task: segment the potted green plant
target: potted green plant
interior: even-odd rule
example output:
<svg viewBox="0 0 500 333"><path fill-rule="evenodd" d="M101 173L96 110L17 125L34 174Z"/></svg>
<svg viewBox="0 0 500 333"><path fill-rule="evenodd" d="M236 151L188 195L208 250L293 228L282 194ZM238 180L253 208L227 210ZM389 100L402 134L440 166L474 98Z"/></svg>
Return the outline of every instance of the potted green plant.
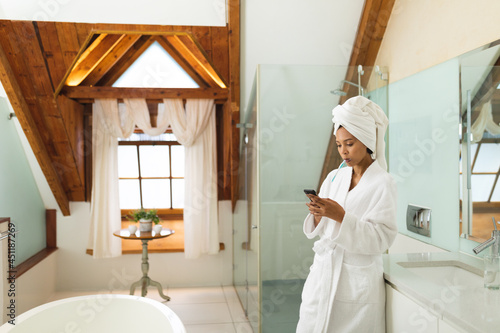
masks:
<svg viewBox="0 0 500 333"><path fill-rule="evenodd" d="M145 232L152 231L152 224L159 224L160 220L157 214L157 209L151 209L149 210L142 208L130 212L129 219L136 222L139 222L139 230Z"/></svg>

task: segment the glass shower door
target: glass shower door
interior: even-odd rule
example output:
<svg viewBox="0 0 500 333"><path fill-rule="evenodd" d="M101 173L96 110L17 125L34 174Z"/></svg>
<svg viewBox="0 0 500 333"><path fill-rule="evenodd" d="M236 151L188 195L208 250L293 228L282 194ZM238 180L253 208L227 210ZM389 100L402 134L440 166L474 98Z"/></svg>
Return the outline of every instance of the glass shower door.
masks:
<svg viewBox="0 0 500 333"><path fill-rule="evenodd" d="M259 320L257 283L258 262L258 240L257 195L257 184L255 180L257 176L256 133L256 98L255 81L249 105L246 112L243 116L242 123L238 125L241 131L239 181L240 191L233 218L233 273L234 285L243 308L254 332L258 332Z"/></svg>
<svg viewBox="0 0 500 333"><path fill-rule="evenodd" d="M333 127L331 110L339 103L348 66L266 65L259 65L250 102L240 126L242 130L240 184L241 190L234 217L234 282L240 299L255 333L284 333L295 332L299 316L302 288L309 271L313 256L313 241L306 238L302 231L303 221L308 212L303 189L310 188L318 190L322 169ZM376 70L365 70L375 77L373 88L363 87L363 94L384 106L388 105L386 84Z"/></svg>

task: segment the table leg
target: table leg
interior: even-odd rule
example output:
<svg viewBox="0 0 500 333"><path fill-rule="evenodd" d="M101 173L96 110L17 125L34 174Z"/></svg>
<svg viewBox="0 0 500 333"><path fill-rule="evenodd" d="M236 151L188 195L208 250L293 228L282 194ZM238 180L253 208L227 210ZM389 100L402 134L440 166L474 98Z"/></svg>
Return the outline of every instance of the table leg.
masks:
<svg viewBox="0 0 500 333"><path fill-rule="evenodd" d="M147 288L149 284L149 280L148 273L149 269L148 254L148 240L143 239L142 242L142 261L141 268L142 266L143 277L141 278L142 282L142 290L141 292L143 298L147 295Z"/></svg>
<svg viewBox="0 0 500 333"><path fill-rule="evenodd" d="M148 247L147 245L149 240L143 238L142 243L142 264L141 264L143 275L139 281L132 283L130 291L130 295L134 295L135 288L141 285L141 294L144 298L147 294L147 287L151 285L157 287L160 295L162 298L168 301L170 300L170 297L163 294L163 290L161 285L159 282L151 280L148 275L149 268L148 255Z"/></svg>
<svg viewBox="0 0 500 333"><path fill-rule="evenodd" d="M141 296L144 297L147 295L147 288L149 284L149 280L150 280L147 274L148 274L149 269L148 254L148 248L147 246L148 240L141 240L142 244L142 262L141 266L143 274L143 275L139 281L135 282L131 285L130 294L133 295L136 287L141 286Z"/></svg>
<svg viewBox="0 0 500 333"><path fill-rule="evenodd" d="M170 301L170 297L166 295L163 294L163 289L160 283L156 281L150 280L149 282L151 286L156 286L159 292L160 296L164 299L168 301Z"/></svg>

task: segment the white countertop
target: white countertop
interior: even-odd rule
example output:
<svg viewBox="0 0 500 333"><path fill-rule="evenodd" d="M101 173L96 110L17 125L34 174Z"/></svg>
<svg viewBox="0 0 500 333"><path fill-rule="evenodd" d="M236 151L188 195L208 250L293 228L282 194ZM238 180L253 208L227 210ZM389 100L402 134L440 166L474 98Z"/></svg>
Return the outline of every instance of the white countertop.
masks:
<svg viewBox="0 0 500 333"><path fill-rule="evenodd" d="M500 332L500 290L490 290L483 287L483 285L471 287L463 286L458 287L448 284L446 280L440 285L430 282L398 264L402 262L421 263L426 266L431 266L435 263L441 265L445 262L461 262L475 268L476 272L482 274L484 265L482 260L464 254L451 252L441 253L387 254L383 256L384 262L384 279L398 291L414 300L439 318L459 327L467 332Z"/></svg>

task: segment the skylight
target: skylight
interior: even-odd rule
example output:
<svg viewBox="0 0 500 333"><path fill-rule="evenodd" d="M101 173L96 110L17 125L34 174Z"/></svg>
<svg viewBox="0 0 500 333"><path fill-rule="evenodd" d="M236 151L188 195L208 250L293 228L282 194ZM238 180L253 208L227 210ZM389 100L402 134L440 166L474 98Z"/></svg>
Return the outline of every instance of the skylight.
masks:
<svg viewBox="0 0 500 333"><path fill-rule="evenodd" d="M199 88L199 86L170 55L158 42L154 42L122 75L113 85L113 87L146 88Z"/></svg>

